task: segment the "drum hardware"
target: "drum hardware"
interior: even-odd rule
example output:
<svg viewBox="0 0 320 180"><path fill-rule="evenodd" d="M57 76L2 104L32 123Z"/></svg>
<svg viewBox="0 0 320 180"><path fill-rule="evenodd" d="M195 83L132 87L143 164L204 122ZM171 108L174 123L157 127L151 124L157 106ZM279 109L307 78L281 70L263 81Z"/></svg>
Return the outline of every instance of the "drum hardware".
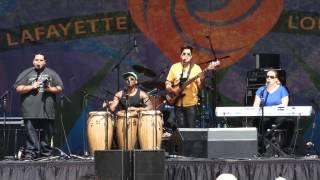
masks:
<svg viewBox="0 0 320 180"><path fill-rule="evenodd" d="M146 89L151 89L156 88L160 90L165 90L165 83L161 81L143 81L145 82L141 82L141 85Z"/></svg>
<svg viewBox="0 0 320 180"><path fill-rule="evenodd" d="M155 71L154 73L152 70L151 70L143 66L139 65L133 65L131 66L133 70L146 76L151 77L156 77Z"/></svg>

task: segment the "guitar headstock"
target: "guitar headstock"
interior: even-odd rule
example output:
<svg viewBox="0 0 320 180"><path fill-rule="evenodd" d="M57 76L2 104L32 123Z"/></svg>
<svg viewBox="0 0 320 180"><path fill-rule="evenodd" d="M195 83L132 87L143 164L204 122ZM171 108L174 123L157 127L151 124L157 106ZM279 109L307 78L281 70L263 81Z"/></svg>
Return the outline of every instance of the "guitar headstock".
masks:
<svg viewBox="0 0 320 180"><path fill-rule="evenodd" d="M214 61L210 62L208 66L206 67L204 71L210 70L214 70L215 68L221 64L219 60Z"/></svg>

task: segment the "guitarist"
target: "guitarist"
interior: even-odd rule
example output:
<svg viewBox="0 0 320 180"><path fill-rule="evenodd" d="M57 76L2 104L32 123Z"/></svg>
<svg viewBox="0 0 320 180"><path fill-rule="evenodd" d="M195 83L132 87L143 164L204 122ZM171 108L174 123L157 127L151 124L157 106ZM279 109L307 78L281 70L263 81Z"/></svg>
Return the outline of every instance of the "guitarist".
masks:
<svg viewBox="0 0 320 180"><path fill-rule="evenodd" d="M196 118L196 106L198 102L198 93L201 87L202 83L205 78L204 74L200 66L191 62L192 56L192 52L193 48L190 46L184 46L180 48L181 55L180 53L181 62L176 63L172 65L167 76L165 84L168 94L166 97L168 103L174 105L175 109L176 121L178 128L193 128ZM215 62L211 62L206 69L213 69L221 63L217 61Z"/></svg>

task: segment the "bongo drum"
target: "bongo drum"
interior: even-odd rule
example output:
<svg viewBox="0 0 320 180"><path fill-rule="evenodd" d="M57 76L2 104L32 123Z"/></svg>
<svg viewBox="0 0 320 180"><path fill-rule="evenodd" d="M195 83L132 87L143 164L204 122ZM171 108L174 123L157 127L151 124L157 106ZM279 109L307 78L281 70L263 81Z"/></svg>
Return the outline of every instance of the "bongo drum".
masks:
<svg viewBox="0 0 320 180"><path fill-rule="evenodd" d="M87 136L89 148L91 155L94 155L94 151L97 150L104 150L109 149L111 148L113 133L113 126L112 115L110 112L100 111L92 111L94 112L89 112L89 115L87 123Z"/></svg>
<svg viewBox="0 0 320 180"><path fill-rule="evenodd" d="M139 142L141 149L146 150L159 150L161 147L162 132L163 124L163 116L161 112L159 111L150 110L148 111L141 111L139 115L139 121L138 132Z"/></svg>
<svg viewBox="0 0 320 180"><path fill-rule="evenodd" d="M125 111L120 111L115 115L117 115L116 126L117 143L120 149L125 149L125 143L127 143L127 150L132 150L134 147L136 143L137 139L137 133L138 117L138 113L133 111L128 111L127 114L127 122L125 125L126 120ZM127 133L127 134L125 133L126 131Z"/></svg>

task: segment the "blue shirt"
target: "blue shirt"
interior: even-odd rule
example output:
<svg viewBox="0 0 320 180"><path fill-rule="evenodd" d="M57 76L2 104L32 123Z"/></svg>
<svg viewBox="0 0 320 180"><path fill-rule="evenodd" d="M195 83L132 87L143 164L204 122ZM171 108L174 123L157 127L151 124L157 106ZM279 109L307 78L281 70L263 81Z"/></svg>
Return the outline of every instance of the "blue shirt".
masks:
<svg viewBox="0 0 320 180"><path fill-rule="evenodd" d="M264 102L264 106L273 106L280 105L282 102L282 98L288 96L288 92L286 88L284 86L280 85L277 90L271 93L270 94L267 90L267 87L265 86L260 87L256 92L256 95L261 98L261 102Z"/></svg>

